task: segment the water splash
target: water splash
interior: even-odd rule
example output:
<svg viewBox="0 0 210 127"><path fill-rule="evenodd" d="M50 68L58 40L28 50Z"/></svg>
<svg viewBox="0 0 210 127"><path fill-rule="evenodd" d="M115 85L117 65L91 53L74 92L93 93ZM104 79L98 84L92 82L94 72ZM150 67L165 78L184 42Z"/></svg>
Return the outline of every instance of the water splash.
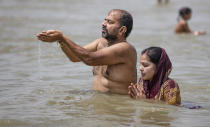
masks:
<svg viewBox="0 0 210 127"><path fill-rule="evenodd" d="M39 68L38 72L39 78L40 81L42 77L41 76L41 42L39 40L38 47L38 63L39 67L37 68Z"/></svg>

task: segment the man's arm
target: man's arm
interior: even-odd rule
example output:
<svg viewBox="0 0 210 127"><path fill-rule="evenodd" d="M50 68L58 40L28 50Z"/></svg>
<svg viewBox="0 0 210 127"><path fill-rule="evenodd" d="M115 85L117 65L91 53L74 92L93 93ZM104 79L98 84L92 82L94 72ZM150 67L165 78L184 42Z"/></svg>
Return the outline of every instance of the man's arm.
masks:
<svg viewBox="0 0 210 127"><path fill-rule="evenodd" d="M66 55L72 62L80 62L81 61L80 58L77 57L74 53L75 52L72 52L70 48L69 49L68 45L63 42L59 42L62 50ZM102 39L98 39L94 41L93 42L88 44L89 45L84 46L83 48L90 52L93 52L97 50L98 45L100 41L104 41Z"/></svg>
<svg viewBox="0 0 210 127"><path fill-rule="evenodd" d="M37 35L38 39L45 42L52 42L59 41L65 43L68 48L74 53L74 55L86 64L91 66L104 65L112 65L121 63L125 63L129 57L128 56L131 47L126 43L122 43L116 44L106 48L96 51L93 50L92 52L78 45L69 39L59 31L53 30L47 30L49 31L45 31Z"/></svg>
<svg viewBox="0 0 210 127"><path fill-rule="evenodd" d="M106 65L112 65L121 63L125 63L125 62L128 57L127 57L129 53L129 45L126 43L122 43L116 44L106 48L101 49L101 50L90 52L84 48L82 47L81 47L69 39L64 35L60 38L60 39L64 42L78 58L86 64L91 66Z"/></svg>
<svg viewBox="0 0 210 127"><path fill-rule="evenodd" d="M36 35L39 40L46 42L52 42L59 41L62 51L64 52L69 59L70 60L73 62L79 62L81 61L79 57L76 56L74 52L71 51L71 50L66 43L63 42L58 40L59 33L60 33L59 31L51 30L46 30L48 31L44 31ZM91 43L90 43L85 46L84 45L84 49L85 49L90 52L96 51L99 43L102 41L106 41L102 38L96 40Z"/></svg>
<svg viewBox="0 0 210 127"><path fill-rule="evenodd" d="M59 42L62 50L66 55L69 59L70 61L75 62L80 62L81 60L71 51L65 43L61 42Z"/></svg>

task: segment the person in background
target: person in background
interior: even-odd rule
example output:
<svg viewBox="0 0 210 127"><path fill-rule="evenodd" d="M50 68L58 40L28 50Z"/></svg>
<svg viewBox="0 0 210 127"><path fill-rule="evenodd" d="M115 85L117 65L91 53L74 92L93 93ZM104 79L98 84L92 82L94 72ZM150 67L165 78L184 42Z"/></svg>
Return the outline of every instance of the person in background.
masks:
<svg viewBox="0 0 210 127"><path fill-rule="evenodd" d="M158 3L162 3L163 2L168 3L170 1L168 0L158 0Z"/></svg>
<svg viewBox="0 0 210 127"><path fill-rule="evenodd" d="M163 48L157 47L150 47L148 48L143 50L141 54L140 60L140 64L141 78L140 78L138 83L131 83L131 84L128 88L130 97L136 99L151 99L160 100L172 105L180 105L181 103L181 99L179 87L177 83L172 79L168 77L172 69L172 65L170 60L166 52Z"/></svg>
<svg viewBox="0 0 210 127"><path fill-rule="evenodd" d="M54 42L58 41L60 44L63 51L72 62L83 62L89 66L93 66L93 74L94 78L93 85L93 90L103 92L107 92L121 94L128 94L128 87L131 82L136 82L137 77L136 64L137 60L137 56L136 49L129 43L128 43L126 39L129 35L132 29L133 24L133 20L132 15L128 12L124 10L118 9L114 9L109 12L104 21L102 25L102 38L97 39L91 43L90 43L83 47L80 46L65 36L61 31L55 30L50 30L44 31L36 35L38 39L44 42ZM88 30L92 32L92 29Z"/></svg>
<svg viewBox="0 0 210 127"><path fill-rule="evenodd" d="M175 29L175 33L191 33L195 35L201 35L206 33L203 31L191 31L188 25L187 21L191 18L192 14L192 10L188 7L183 7L180 9L179 10L178 22Z"/></svg>

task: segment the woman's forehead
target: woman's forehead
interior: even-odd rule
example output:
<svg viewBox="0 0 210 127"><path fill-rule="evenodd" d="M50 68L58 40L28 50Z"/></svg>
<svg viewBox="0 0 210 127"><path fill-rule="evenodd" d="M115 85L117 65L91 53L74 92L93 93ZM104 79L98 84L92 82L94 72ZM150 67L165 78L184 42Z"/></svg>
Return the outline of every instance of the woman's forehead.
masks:
<svg viewBox="0 0 210 127"><path fill-rule="evenodd" d="M151 62L147 54L145 53L143 54L142 54L140 58L140 62L144 61L145 62Z"/></svg>

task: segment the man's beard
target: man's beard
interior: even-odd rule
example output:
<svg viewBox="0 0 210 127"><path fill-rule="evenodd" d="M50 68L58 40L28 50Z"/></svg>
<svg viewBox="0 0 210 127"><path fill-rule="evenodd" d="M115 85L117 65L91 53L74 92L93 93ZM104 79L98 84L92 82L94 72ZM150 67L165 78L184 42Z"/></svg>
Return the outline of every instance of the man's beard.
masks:
<svg viewBox="0 0 210 127"><path fill-rule="evenodd" d="M102 37L108 40L108 42L113 42L117 40L117 36L115 35L113 35L109 34L107 29L105 28L102 29L106 32L102 32Z"/></svg>

